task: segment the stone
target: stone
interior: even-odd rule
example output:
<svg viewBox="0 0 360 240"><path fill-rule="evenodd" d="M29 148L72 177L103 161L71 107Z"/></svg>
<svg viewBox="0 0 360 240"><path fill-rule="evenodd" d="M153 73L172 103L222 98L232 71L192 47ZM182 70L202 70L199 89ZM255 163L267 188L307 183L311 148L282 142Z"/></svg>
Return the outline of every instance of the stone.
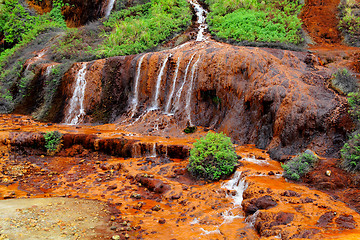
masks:
<svg viewBox="0 0 360 240"><path fill-rule="evenodd" d="M112 238L114 240L119 240L120 238L120 236L118 235L113 235Z"/></svg>

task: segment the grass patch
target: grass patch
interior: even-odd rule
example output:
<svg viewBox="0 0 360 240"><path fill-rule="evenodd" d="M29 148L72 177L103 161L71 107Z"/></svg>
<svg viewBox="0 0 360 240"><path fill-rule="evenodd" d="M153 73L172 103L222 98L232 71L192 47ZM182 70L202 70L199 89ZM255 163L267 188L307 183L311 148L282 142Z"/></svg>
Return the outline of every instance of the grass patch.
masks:
<svg viewBox="0 0 360 240"><path fill-rule="evenodd" d="M181 30L190 25L191 21L191 15L189 5L186 0L151 0L151 2L142 5L138 5L133 7L112 13L108 21L103 24L107 27L111 27L112 31L109 33L104 33L103 36L105 38L104 43L99 46L96 51L98 57L108 57L120 55L126 55L139 53L155 47L157 45L168 38L173 34Z"/></svg>
<svg viewBox="0 0 360 240"><path fill-rule="evenodd" d="M231 39L238 42L244 41L253 42L261 42L284 43L299 44L303 42L301 35L301 20L297 17L300 12L303 5L299 1L281 0L280 1L270 0L261 1L259 0L229 0L225 1L219 0L204 0L209 5L210 11L208 20L210 32L217 37L226 40Z"/></svg>

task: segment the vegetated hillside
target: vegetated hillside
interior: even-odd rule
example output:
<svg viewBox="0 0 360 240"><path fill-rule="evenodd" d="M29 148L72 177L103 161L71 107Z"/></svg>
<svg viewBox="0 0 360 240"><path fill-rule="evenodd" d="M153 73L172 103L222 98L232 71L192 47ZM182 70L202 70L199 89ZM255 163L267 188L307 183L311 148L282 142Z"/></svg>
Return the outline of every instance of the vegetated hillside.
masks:
<svg viewBox="0 0 360 240"><path fill-rule="evenodd" d="M301 21L298 17L303 5L297 0L293 1L285 0L268 0L264 1L248 0L231 0L227 1L217 0L205 0L205 3L209 5L210 12L208 21L210 26L211 33L221 39L230 39L236 42L241 42L244 44L248 44L256 42L269 43L276 43L280 47L287 47L283 44L293 44L297 45L303 42L301 27Z"/></svg>
<svg viewBox="0 0 360 240"><path fill-rule="evenodd" d="M343 33L345 38L345 42L351 46L360 47L360 40L359 42L360 36L360 0L341 0L339 7L340 11L340 13L339 18L340 16L339 28Z"/></svg>
<svg viewBox="0 0 360 240"><path fill-rule="evenodd" d="M51 81L47 81L45 89L49 89L44 93L46 102L51 102L58 85L62 76L75 61L87 61L110 56L134 54L148 50L163 42L177 32L184 30L190 25L192 17L189 4L184 0L171 1L167 0L156 0L141 2L137 5L128 7L119 6L126 1L117 1L117 11L113 11L108 20L103 20L91 23L79 28L68 28L61 12L69 6L61 0L52 1L52 10L42 15L36 13L20 0L8 0L0 3L0 19L1 44L0 55L0 113L10 112L14 109L14 105L22 103L23 98L29 94L31 82L34 78L33 70L38 63L55 62L60 63L50 71ZM30 65L29 59L42 60ZM38 116L46 115L46 107ZM46 59L41 58L46 53ZM28 67L23 66L26 62ZM41 55L37 53L42 50Z"/></svg>

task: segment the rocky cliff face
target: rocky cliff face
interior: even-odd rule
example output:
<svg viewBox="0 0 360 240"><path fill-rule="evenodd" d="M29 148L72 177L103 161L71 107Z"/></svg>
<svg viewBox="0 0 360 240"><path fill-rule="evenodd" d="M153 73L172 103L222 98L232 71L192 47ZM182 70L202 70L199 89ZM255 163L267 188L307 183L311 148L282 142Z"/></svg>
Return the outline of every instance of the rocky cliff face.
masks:
<svg viewBox="0 0 360 240"><path fill-rule="evenodd" d="M65 5L62 10L62 12L69 27L78 27L83 25L87 23L98 19L104 16L105 12L104 12L108 2L107 0L63 0ZM52 8L52 4L53 0L44 0L40 1L36 0L28 0L29 5L39 12L42 13L46 12L50 12Z"/></svg>
<svg viewBox="0 0 360 240"><path fill-rule="evenodd" d="M332 155L342 147L347 132L351 127L351 121L346 110L346 99L327 87L327 81L331 75L327 69L319 65L316 57L307 53L231 46L214 42L197 43L193 42L171 50L134 56L116 57L87 63L85 78L87 83L85 88L84 107L86 113L85 122L112 122L127 123L134 129L151 132L161 131L160 125L153 124L151 129L145 129L140 119L145 118L147 122L156 122L166 117L168 123L184 129L189 124L225 132L240 144L254 144L261 149L268 149L274 158L282 159L303 149L311 148L323 155ZM75 64L64 76L58 97L63 102L53 109L52 121L63 122L72 97L77 76L82 64Z"/></svg>

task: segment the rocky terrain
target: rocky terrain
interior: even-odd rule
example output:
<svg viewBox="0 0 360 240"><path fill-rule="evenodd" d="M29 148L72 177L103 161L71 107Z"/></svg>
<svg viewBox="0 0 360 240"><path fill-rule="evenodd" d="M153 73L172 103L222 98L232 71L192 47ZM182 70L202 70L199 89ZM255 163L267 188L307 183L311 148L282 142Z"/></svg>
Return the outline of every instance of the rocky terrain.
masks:
<svg viewBox="0 0 360 240"><path fill-rule="evenodd" d="M205 3L191 1L194 8L193 25L154 50L135 55L119 56L72 64L64 73L51 101L46 96L54 68L62 63L53 58L51 47L56 41L56 36L38 47L23 64L20 74L33 73L28 92L10 114L1 114L0 122L0 239L281 239L358 239L360 235L359 177L340 168L339 152L355 125L348 111L349 107L345 94L331 86L332 75L339 67L346 67L359 77L360 71L360 49L343 45L341 32L337 28L336 12L339 1L309 1L305 3L301 15L309 43L306 51L283 50L275 48L237 46L215 41L207 31L199 38L199 32L207 28L199 13ZM226 133L233 140L238 158L236 170L230 177L213 182L194 178L187 170L189 151L195 141L210 131ZM105 16L109 1L70 1L63 11L68 27L78 27ZM280 164L308 148L319 156L318 165L299 182L286 181ZM57 130L62 133L61 148L54 155L46 151L44 133ZM39 13L50 12L50 1L27 1ZM182 130L196 125L196 133L186 134ZM21 94L21 89L15 86L10 89L14 96ZM135 2L127 1L129 7Z"/></svg>

